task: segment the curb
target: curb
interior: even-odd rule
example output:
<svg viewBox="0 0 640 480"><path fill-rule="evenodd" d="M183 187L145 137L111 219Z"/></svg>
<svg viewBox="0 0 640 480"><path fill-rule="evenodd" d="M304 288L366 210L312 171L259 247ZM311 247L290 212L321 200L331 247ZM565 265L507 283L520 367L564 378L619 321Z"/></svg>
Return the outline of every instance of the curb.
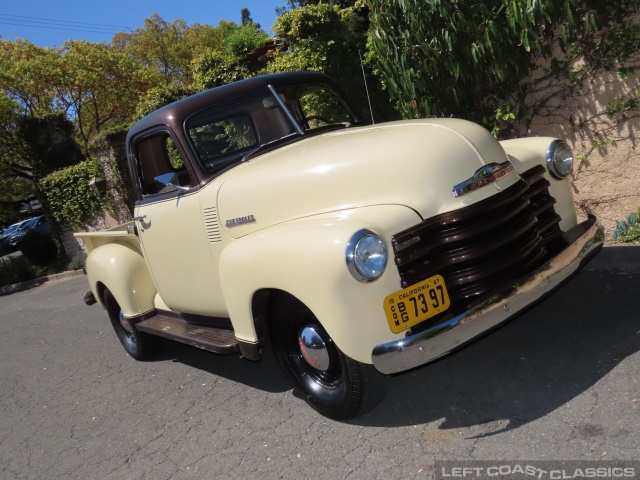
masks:
<svg viewBox="0 0 640 480"><path fill-rule="evenodd" d="M62 272L34 279L3 287L0 288L0 297L14 293L23 291L49 282L53 282L64 279L79 276L84 276L85 274L82 269L77 270Z"/></svg>

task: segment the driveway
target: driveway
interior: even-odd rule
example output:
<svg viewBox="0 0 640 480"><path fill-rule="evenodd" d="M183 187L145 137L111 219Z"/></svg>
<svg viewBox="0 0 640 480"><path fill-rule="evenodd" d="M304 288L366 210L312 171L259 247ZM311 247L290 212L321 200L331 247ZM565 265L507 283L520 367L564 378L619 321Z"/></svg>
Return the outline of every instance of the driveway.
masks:
<svg viewBox="0 0 640 480"><path fill-rule="evenodd" d="M100 306L87 307L81 300L87 286L85 277L76 277L0 298L0 478L5 479L295 479L376 479L432 478L434 461L448 459L508 460L636 460L640 458L640 315L638 306L640 275L638 249L619 261L620 251L609 247L584 270L551 297L496 332L460 352L427 367L393 377L389 394L375 410L350 423L339 423L320 416L293 395L268 349L262 362L254 364L234 356L222 357L169 342L160 357L150 362L136 362L125 354Z"/></svg>

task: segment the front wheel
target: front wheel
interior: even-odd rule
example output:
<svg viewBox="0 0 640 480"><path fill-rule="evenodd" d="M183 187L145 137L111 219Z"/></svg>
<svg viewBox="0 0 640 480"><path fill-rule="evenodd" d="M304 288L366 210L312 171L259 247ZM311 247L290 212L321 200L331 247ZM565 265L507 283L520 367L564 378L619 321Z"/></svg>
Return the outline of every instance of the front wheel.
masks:
<svg viewBox="0 0 640 480"><path fill-rule="evenodd" d="M364 364L350 358L339 349L310 310L295 298L283 295L276 299L271 311L270 326L270 337L276 357L285 375L297 393L313 408L323 415L336 420L346 420L362 415L380 402L388 390L389 378L376 371L372 365Z"/></svg>
<svg viewBox="0 0 640 480"><path fill-rule="evenodd" d="M130 332L125 326L124 314L116 300L109 290L105 290L103 296L103 301L113 328L118 338L128 354L136 360L144 360L155 354L161 347L161 340L155 336L140 332Z"/></svg>

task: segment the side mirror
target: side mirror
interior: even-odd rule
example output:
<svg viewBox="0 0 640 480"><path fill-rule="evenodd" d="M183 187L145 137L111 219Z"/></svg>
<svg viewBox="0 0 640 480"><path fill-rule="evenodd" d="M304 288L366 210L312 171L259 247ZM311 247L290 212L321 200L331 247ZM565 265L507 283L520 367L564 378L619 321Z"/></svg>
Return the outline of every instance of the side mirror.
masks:
<svg viewBox="0 0 640 480"><path fill-rule="evenodd" d="M178 176L176 172L170 172L158 176L154 178L159 193L165 193L174 191L179 190L184 192L189 191L189 187L180 186Z"/></svg>

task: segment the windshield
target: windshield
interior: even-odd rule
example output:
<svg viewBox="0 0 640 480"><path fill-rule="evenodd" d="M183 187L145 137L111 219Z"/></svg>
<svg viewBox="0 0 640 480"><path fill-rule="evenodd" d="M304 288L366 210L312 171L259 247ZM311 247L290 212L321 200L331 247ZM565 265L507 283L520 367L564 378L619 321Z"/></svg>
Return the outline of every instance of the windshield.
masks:
<svg viewBox="0 0 640 480"><path fill-rule="evenodd" d="M6 236L11 233L16 231L22 224L23 223L17 223L19 224L14 224L9 227L3 232L2 236Z"/></svg>
<svg viewBox="0 0 640 480"><path fill-rule="evenodd" d="M280 101L268 90L263 90L203 110L189 117L185 123L185 129L192 147L200 164L205 171L212 173L219 172L245 159L249 156L279 141L288 141L314 131L321 131L331 128L344 128L359 120L330 84L314 83L284 86L275 88ZM287 111L282 110L283 104Z"/></svg>

